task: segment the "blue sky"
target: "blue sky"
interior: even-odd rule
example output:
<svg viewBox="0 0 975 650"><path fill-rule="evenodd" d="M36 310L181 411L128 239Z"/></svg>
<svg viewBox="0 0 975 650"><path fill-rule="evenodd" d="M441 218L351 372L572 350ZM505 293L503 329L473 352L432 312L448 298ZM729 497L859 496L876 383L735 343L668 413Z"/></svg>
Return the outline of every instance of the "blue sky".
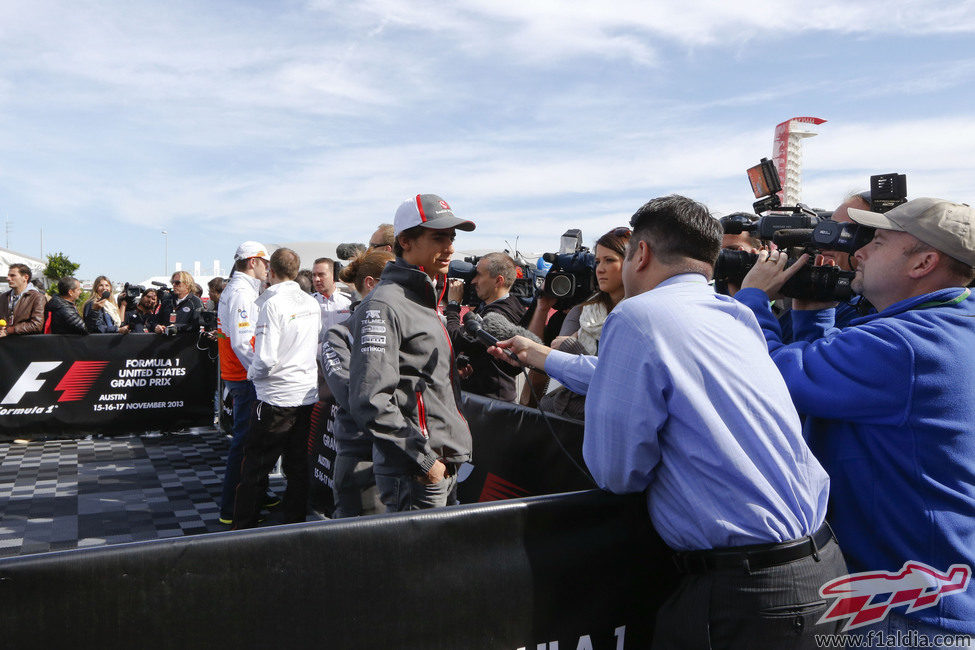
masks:
<svg viewBox="0 0 975 650"><path fill-rule="evenodd" d="M910 195L975 201L975 2L699 2L579 2L479 0L393 2L386 0L283 2L36 1L0 4L0 243L6 243L2 220L10 221L9 247L31 255L50 252L61 251L82 265L78 277L136 281L164 271L164 229L168 231L169 262L228 265L239 241L365 241L379 222L390 221L398 202L418 192L437 192L478 229L458 236L457 248L502 248L517 236L524 251L555 250L566 227L581 227L588 245L652 197L678 191L703 201L718 215L749 208L752 198L743 170L771 153L773 127L791 116L816 116L828 120L805 145L804 202L830 210L850 191L867 188L870 173L906 172Z"/></svg>

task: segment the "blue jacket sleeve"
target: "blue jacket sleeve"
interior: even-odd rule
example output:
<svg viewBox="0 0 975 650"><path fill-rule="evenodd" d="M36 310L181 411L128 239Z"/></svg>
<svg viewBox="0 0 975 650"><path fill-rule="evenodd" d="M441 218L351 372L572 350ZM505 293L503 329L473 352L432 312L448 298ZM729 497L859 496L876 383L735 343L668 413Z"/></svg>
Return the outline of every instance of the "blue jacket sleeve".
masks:
<svg viewBox="0 0 975 650"><path fill-rule="evenodd" d="M914 353L907 341L893 329L877 321L841 330L825 327L825 321L815 321L820 316L812 315L813 323L799 323L796 332L803 335L803 339L787 345L781 343L781 334L769 307L764 292L756 289L742 289L734 297L754 311L765 336L771 357L782 374L798 412L803 415L856 422L898 426L906 420L909 411L914 382ZM816 328L821 335L814 339Z"/></svg>

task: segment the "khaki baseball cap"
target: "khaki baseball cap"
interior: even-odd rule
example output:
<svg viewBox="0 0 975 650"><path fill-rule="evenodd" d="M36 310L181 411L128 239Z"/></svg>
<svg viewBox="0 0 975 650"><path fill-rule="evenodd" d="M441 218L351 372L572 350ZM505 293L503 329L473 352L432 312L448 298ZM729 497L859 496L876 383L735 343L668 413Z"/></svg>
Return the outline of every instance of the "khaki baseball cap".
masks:
<svg viewBox="0 0 975 650"><path fill-rule="evenodd" d="M968 265L975 266L975 208L966 205L933 198L918 198L902 204L883 214L851 208L848 211L850 218L858 224L880 229L907 232L922 242Z"/></svg>

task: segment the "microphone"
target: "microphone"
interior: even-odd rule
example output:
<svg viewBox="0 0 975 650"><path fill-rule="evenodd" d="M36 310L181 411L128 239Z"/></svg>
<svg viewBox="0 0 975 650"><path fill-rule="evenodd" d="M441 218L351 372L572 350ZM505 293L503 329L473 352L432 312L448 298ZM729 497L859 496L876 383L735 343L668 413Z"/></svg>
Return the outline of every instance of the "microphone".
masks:
<svg viewBox="0 0 975 650"><path fill-rule="evenodd" d="M794 246L801 246L811 242L812 229L782 229L774 233L773 238L773 242L780 248L788 248Z"/></svg>
<svg viewBox="0 0 975 650"><path fill-rule="evenodd" d="M336 246L336 257L342 260L350 260L356 257L358 254L367 250L366 245L359 243L341 243Z"/></svg>
<svg viewBox="0 0 975 650"><path fill-rule="evenodd" d="M537 343L542 343L541 339L533 333L528 330L513 323L502 314L495 312L489 312L483 316L482 323L483 329L500 340L505 340L517 336L522 336L531 340Z"/></svg>
<svg viewBox="0 0 975 650"><path fill-rule="evenodd" d="M500 340L485 330L483 326L484 321L480 316L473 312L469 311L463 319L466 332L475 338L480 342L487 347L496 346ZM521 366L521 362L511 350L504 350L506 355Z"/></svg>

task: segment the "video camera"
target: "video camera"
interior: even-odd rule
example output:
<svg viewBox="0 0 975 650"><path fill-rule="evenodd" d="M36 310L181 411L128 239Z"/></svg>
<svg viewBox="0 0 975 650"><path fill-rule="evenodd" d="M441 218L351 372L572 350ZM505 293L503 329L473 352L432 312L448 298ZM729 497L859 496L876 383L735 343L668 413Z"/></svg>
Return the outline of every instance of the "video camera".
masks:
<svg viewBox="0 0 975 650"><path fill-rule="evenodd" d="M465 283L464 293L461 304L471 307L479 305L481 301L478 297L472 281L476 273L476 267L482 256L468 256L462 260L451 260L447 274L448 279L462 279ZM535 270L523 260L517 251L513 257L516 268L516 278L512 286L509 290L510 295L517 297L525 303L530 303L534 296L535 280Z"/></svg>
<svg viewBox="0 0 975 650"><path fill-rule="evenodd" d="M217 330L217 324L218 316L216 311L207 311L205 310L200 312L200 322L204 332L208 333Z"/></svg>
<svg viewBox="0 0 975 650"><path fill-rule="evenodd" d="M542 257L544 261L550 263L551 267L545 277L542 292L556 298L555 309L562 310L570 308L593 295L597 289L595 270L595 255L582 245L582 232L578 229L571 229L562 234L559 253L545 253Z"/></svg>
<svg viewBox="0 0 975 650"><path fill-rule="evenodd" d="M836 222L801 204L789 207L782 206L776 193L781 189L777 172L772 162L764 157L758 165L749 169L747 173L757 200L753 205L757 212L769 212L754 222L746 218L725 220L723 224L725 234L737 234L748 231L765 241L771 241L788 255L787 267L791 265L804 253L814 256L823 250L836 250L852 254L872 239L875 229L857 224ZM815 266L808 264L782 286L782 294L793 298L812 300L848 300L853 294L850 284L856 273L833 266ZM871 176L871 210L885 212L906 201L906 175L895 173ZM715 265L714 277L716 282L731 282L738 285L757 260L757 254L744 251L722 250Z"/></svg>
<svg viewBox="0 0 975 650"><path fill-rule="evenodd" d="M124 302L127 306L131 308L138 304L139 300L146 289L141 285L133 285L126 282L121 293L119 300L119 302Z"/></svg>
<svg viewBox="0 0 975 650"><path fill-rule="evenodd" d="M476 294L475 288L471 282L476 273L476 265L480 258L479 256L469 256L461 260L451 260L448 267L447 279L462 279L465 283L464 292L461 304L469 306L476 306L480 301Z"/></svg>
<svg viewBox="0 0 975 650"><path fill-rule="evenodd" d="M170 310L175 307L176 301L172 290L166 283L155 281L150 282L156 289L158 303L161 311L168 308Z"/></svg>

